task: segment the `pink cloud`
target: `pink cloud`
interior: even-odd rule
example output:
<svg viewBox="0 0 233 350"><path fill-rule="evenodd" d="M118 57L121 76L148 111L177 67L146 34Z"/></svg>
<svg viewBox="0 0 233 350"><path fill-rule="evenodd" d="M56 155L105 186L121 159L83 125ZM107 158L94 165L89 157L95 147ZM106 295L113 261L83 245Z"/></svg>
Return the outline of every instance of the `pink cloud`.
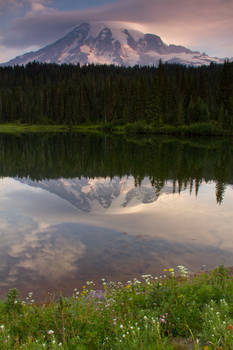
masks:
<svg viewBox="0 0 233 350"><path fill-rule="evenodd" d="M35 45L42 46L51 42L59 38L67 32L79 22L84 20L89 21L95 20L104 21L117 21L140 24L144 28L145 32L151 32L161 36L163 40L169 43L182 44L188 47L207 51L208 54L223 56L233 56L233 0L128 0L121 0L116 3L80 11L60 11L53 9L39 13L30 12L22 19L15 21L14 25L5 35L3 44L6 46L13 47L25 47Z"/></svg>

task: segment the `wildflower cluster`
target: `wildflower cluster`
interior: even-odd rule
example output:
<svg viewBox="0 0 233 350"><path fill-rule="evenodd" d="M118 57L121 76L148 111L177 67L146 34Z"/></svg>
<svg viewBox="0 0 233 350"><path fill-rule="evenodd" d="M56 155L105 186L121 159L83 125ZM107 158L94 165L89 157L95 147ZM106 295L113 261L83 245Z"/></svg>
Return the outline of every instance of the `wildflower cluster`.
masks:
<svg viewBox="0 0 233 350"><path fill-rule="evenodd" d="M180 276L183 277L187 277L188 273L188 269L184 266L183 265L179 265L177 266Z"/></svg>
<svg viewBox="0 0 233 350"><path fill-rule="evenodd" d="M225 269L219 268L209 274L203 274L187 279L187 269L178 265L177 269L168 268L164 275L156 277L147 274L124 283L102 280L102 289L95 289L93 281L87 281L81 290L74 289L73 294L69 299L61 297L57 300L52 300L48 305L37 305L30 292L23 304L18 297L16 290L10 291L5 301L0 302L0 350L18 349L37 350L45 349L54 350L62 349L64 350L75 349L85 350L90 349L96 350L101 349L111 350L134 349L153 349L170 350L195 348L195 350L227 350L233 349L233 278L227 274ZM183 345L177 344L177 339L183 339Z"/></svg>

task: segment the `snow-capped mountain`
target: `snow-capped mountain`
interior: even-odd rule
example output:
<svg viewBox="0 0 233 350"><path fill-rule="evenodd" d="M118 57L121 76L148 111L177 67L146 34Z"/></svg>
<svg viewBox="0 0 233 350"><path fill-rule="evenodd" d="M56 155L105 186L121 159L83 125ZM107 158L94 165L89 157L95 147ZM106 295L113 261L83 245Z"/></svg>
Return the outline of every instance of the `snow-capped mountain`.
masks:
<svg viewBox="0 0 233 350"><path fill-rule="evenodd" d="M58 63L56 64L68 63L75 64L80 63L81 65L94 63L95 64L111 64L128 66L139 65L157 65L160 59L164 62L173 63L178 63L197 66L200 65L208 65L210 62L221 63L225 60L214 57L210 57L206 54L190 50L182 46L172 45L166 45L159 36L152 34L144 34L142 32L123 27L121 24L112 22L105 23L93 22L89 23L83 22L62 38L59 40L35 52L30 52L11 60L1 65L24 65L30 62L34 61L46 63Z"/></svg>
<svg viewBox="0 0 233 350"><path fill-rule="evenodd" d="M67 201L82 212L90 212L103 209L135 206L142 203L150 203L155 202L162 193L172 193L173 191L172 182L168 182L158 194L148 178L145 178L140 185L136 186L134 177L128 177L126 176L121 178L117 177L111 178L96 178L92 179L88 178L84 178L64 179L35 181L27 178L21 179L17 178L18 181L27 185L45 190Z"/></svg>

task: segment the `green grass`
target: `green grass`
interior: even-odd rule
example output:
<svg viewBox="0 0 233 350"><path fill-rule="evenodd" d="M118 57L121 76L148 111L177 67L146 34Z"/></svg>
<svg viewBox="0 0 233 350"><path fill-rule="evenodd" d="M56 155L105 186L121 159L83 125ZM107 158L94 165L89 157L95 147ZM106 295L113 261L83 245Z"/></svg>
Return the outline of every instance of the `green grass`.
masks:
<svg viewBox="0 0 233 350"><path fill-rule="evenodd" d="M151 124L147 124L144 122L138 121L140 122L130 123L125 125L121 127L121 131L130 134L154 134L169 135L192 136L223 136L232 135L233 131L229 130L224 130L217 125L209 122L207 123L198 123L187 125L176 126L170 125L156 126Z"/></svg>
<svg viewBox="0 0 233 350"><path fill-rule="evenodd" d="M204 274L194 277L187 276L185 268L180 267L174 271L163 272L167 276L154 277L146 275L140 280L135 279L124 284L103 281L102 290L95 290L93 282L87 282L81 291L74 290L73 295L68 298L61 297L57 300L52 299L46 304L35 304L31 292L25 301L20 300L15 289L11 290L5 300L0 303L0 349L27 349L31 350L50 349L82 350L86 349L139 350L178 350L199 349L233 350L233 279L224 268L220 267L208 274Z"/></svg>
<svg viewBox="0 0 233 350"><path fill-rule="evenodd" d="M224 136L233 135L233 131L221 129L218 125L211 123L197 123L189 125L175 126L170 125L156 126L152 124L148 124L143 121L137 121L139 122L129 123L122 125L116 125L115 123L95 124L66 125L33 125L16 123L8 124L0 124L0 133L9 133L18 134L22 133L59 132L68 132L101 133L126 134L131 135L137 134L146 135L151 134L187 136Z"/></svg>
<svg viewBox="0 0 233 350"><path fill-rule="evenodd" d="M55 133L60 132L97 132L102 130L102 129L101 125L94 124L92 125L77 125L73 126L65 125L37 125L21 124L17 124L11 123L13 124L0 124L0 133L18 134L25 133L42 133L51 132Z"/></svg>
<svg viewBox="0 0 233 350"><path fill-rule="evenodd" d="M0 127L0 133L17 133L36 132L62 132L66 131L67 127L62 125L36 125L18 124L1 124Z"/></svg>

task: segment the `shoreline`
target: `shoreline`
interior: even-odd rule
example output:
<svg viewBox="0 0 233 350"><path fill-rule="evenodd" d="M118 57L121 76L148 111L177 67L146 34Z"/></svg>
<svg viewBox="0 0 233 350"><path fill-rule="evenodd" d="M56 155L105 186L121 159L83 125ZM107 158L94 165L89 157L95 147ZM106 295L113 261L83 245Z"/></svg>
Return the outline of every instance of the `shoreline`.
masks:
<svg viewBox="0 0 233 350"><path fill-rule="evenodd" d="M213 136L220 137L233 136L233 131L229 130L223 130L216 125L211 123L197 123L189 125L178 126L166 125L158 127L142 122L137 122L135 123L130 123L123 125L115 125L110 123L100 124L63 125L54 125L50 124L46 125L44 124L40 125L34 124L20 124L14 123L0 124L0 134L13 134L36 133L66 133L70 132L85 133L110 134L117 135L143 135L180 136L185 137L204 136L208 137Z"/></svg>
<svg viewBox="0 0 233 350"><path fill-rule="evenodd" d="M132 275L131 277L120 279L122 278L111 278L108 276L103 275L103 278L96 279L94 278L90 279L92 287L91 289L98 291L101 290L105 290L104 285L115 285L126 286L129 281L133 283L134 280L140 281L140 283L143 283L144 276L149 276L154 280L158 280L170 277L174 277L178 281L180 281L180 277L179 270L178 266L183 266L186 272L185 275L188 281L192 281L193 279L197 279L210 275L214 271L220 267L218 266L208 269L203 264L203 269L194 270L190 270L183 265L179 265L172 268L167 268L161 269L159 273L149 273ZM5 299L9 291L13 289L17 289L19 300L26 300L28 292L33 293L33 297L36 305L48 304L51 298L55 303L61 296L64 298L70 298L73 294L73 290L82 291L83 287L88 285L89 281L83 279L75 283L71 280L69 287L64 285L57 288L51 288L51 286L44 290L39 292L38 291L40 288L38 283L36 288L30 288L30 286L21 288L21 286L14 285L10 287L4 288L0 294L0 303ZM233 276L233 266L228 266L228 267L224 265L224 269L228 276ZM70 283L67 280L66 283ZM173 271L171 274L171 269Z"/></svg>

